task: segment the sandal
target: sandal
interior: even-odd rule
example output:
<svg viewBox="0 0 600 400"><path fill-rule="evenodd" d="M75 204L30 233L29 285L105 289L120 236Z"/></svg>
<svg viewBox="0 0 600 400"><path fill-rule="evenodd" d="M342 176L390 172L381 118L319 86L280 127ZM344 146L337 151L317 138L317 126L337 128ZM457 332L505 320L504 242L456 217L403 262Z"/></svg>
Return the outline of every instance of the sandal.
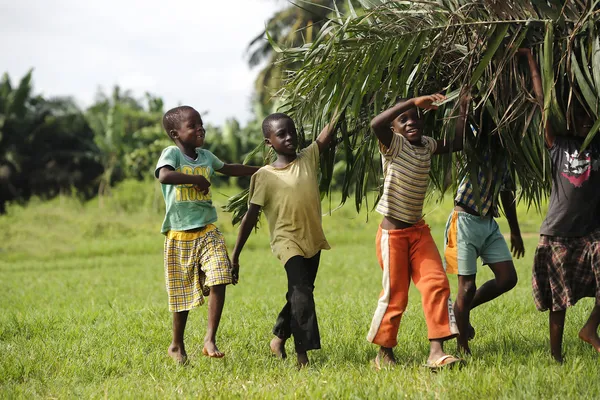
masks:
<svg viewBox="0 0 600 400"><path fill-rule="evenodd" d="M432 370L436 371L440 369L448 369L453 367L457 365L462 365L464 362L464 360L450 355L445 355L434 361L428 361L424 366Z"/></svg>

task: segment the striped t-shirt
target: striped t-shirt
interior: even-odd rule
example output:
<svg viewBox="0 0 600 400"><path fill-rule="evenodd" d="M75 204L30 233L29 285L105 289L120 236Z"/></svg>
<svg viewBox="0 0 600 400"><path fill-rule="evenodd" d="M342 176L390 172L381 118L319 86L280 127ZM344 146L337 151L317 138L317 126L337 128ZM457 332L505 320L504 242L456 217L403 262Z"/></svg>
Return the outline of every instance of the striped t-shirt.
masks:
<svg viewBox="0 0 600 400"><path fill-rule="evenodd" d="M437 148L437 143L432 137L422 136L422 146L416 146L412 144L401 135L394 133L389 149L380 144L380 151L383 156L384 187L382 196L375 211L387 216L411 224L418 222L422 217L423 204L428 186L431 156Z"/></svg>
<svg viewBox="0 0 600 400"><path fill-rule="evenodd" d="M491 170L485 171L480 167L477 179L479 192L479 200L481 207L480 211L478 202L471 178L468 174L464 177L459 186L455 199L455 203L468 207L482 216L489 216L498 217L498 196L500 191L512 189L511 180L507 163L505 162L500 166L494 165ZM490 164L490 157L486 155L484 161ZM496 185L500 182L499 186Z"/></svg>

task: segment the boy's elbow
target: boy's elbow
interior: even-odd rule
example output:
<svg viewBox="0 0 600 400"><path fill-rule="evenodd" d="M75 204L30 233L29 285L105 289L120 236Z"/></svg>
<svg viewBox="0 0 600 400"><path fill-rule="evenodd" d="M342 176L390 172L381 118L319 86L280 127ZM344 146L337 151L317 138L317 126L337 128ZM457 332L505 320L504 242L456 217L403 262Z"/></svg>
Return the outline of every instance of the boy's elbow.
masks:
<svg viewBox="0 0 600 400"><path fill-rule="evenodd" d="M379 124L376 118L375 118L370 121L370 127L372 131L376 131L379 127Z"/></svg>
<svg viewBox="0 0 600 400"><path fill-rule="evenodd" d="M169 176L168 172L170 171L165 171L162 169L161 169L157 177L158 181L162 184L169 184Z"/></svg>

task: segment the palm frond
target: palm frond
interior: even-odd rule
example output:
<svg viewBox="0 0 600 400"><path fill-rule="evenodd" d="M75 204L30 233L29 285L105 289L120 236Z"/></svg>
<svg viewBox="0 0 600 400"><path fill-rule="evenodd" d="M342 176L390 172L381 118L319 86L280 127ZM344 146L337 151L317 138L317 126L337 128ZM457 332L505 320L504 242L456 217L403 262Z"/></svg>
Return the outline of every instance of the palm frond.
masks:
<svg viewBox="0 0 600 400"><path fill-rule="evenodd" d="M453 140L458 107L455 100L462 86L470 86L473 100L469 122L475 132L482 133L471 138L462 155L444 156L434 160L431 171L431 195L441 195L471 170L484 166L481 155L487 148L501 156L496 162L507 160L515 181L519 186L519 198L537 207L550 189L550 170L542 133L547 122L558 132L567 132L574 122L570 110L575 99L581 102L595 119L598 115L600 87L600 22L597 2L586 0L565 2L556 0L523 2L503 2L495 0L385 1L361 0L361 13L349 12L333 15L315 37L314 42L280 48L280 63L299 67L286 71L287 79L277 95L284 101L283 111L287 112L313 136L331 118L336 108L345 110L334 158L330 152L322 164L322 176L328 177L334 163L342 157L347 164L342 187L342 203L352 195L357 209L366 204L368 193L380 194L381 186L380 158L377 149L377 142L369 127L370 119L395 103L399 97L410 97L437 92L445 93L449 99L436 110L425 114L426 134L437 139ZM543 111L534 98L527 64L516 56L518 47L530 47L540 66L545 96ZM589 143L600 127L597 121L586 139ZM326 180L321 190L328 192Z"/></svg>

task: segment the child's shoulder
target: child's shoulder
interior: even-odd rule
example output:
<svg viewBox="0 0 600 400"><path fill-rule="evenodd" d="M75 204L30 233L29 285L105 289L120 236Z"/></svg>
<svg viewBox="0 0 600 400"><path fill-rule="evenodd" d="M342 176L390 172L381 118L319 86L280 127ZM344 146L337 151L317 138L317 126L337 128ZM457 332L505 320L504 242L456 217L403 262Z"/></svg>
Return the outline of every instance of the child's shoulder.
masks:
<svg viewBox="0 0 600 400"><path fill-rule="evenodd" d="M269 175L273 175L274 167L267 165L261 167L252 175L251 179L255 180L264 179Z"/></svg>
<svg viewBox="0 0 600 400"><path fill-rule="evenodd" d="M178 152L180 151L178 147L174 145L173 145L165 147L162 151L162 153L173 152Z"/></svg>
<svg viewBox="0 0 600 400"><path fill-rule="evenodd" d="M211 151L203 148L198 148L197 147L196 152L198 155L202 155L215 156Z"/></svg>
<svg viewBox="0 0 600 400"><path fill-rule="evenodd" d="M168 146L163 149L160 155L159 160L164 160L175 161L179 160L180 152L179 148L176 146Z"/></svg>

